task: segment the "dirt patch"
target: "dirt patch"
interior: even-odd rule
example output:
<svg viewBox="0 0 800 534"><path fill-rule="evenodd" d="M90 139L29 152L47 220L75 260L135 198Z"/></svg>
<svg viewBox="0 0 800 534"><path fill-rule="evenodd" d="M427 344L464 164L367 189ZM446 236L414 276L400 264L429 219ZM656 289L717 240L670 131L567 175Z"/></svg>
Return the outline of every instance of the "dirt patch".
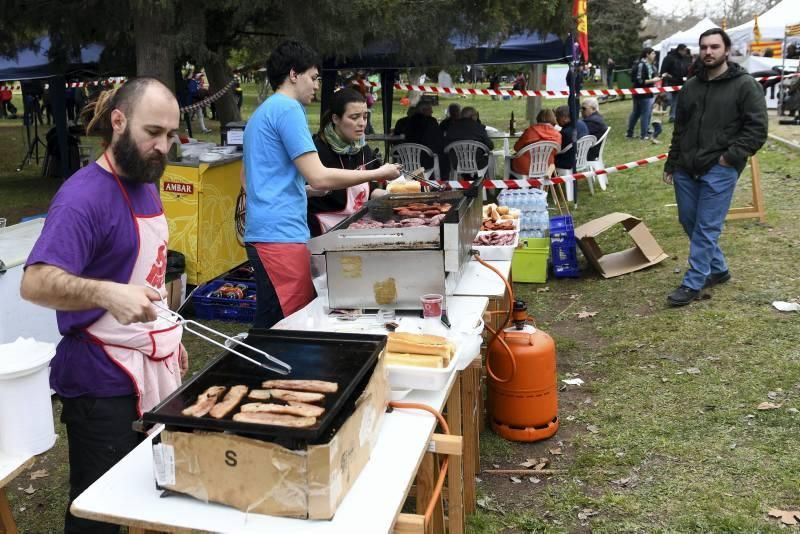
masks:
<svg viewBox="0 0 800 534"><path fill-rule="evenodd" d="M488 510L495 509L506 513L523 512L532 513L546 521L549 514L543 497L555 486L567 479L569 470L575 460L576 452L573 445L577 437L588 432L582 425L573 423L573 414L592 405L591 390L585 387L571 386L560 383L558 392L560 425L558 432L551 438L532 443L508 442L502 453L489 452L481 455L481 469L479 487L480 494L486 499L483 503ZM559 377L572 373L577 374L589 384L595 376L586 363L607 344L604 338L598 335L591 321L562 320L568 311L559 320L546 326L546 331L559 339L569 340L566 349L557 351ZM522 464L530 460L544 458L548 460L545 468L561 471L556 474L490 474L486 470L497 469L528 469ZM562 310L575 300L567 293L550 304L552 309ZM503 440L494 435L488 424L481 439ZM511 476L521 480L516 483Z"/></svg>

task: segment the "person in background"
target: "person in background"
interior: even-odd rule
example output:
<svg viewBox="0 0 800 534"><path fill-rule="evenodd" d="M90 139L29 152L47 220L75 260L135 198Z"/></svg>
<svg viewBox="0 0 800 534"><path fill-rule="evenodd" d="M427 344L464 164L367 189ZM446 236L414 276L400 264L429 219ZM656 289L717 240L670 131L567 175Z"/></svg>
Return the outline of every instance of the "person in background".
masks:
<svg viewBox="0 0 800 534"><path fill-rule="evenodd" d="M460 116L461 110L461 106L457 103L452 103L448 105L447 116L440 122L439 126L442 131L443 135L446 135L447 130L452 121L457 120Z"/></svg>
<svg viewBox="0 0 800 534"><path fill-rule="evenodd" d="M689 48L684 44L679 44L676 48L670 51L665 58L662 64L661 71L661 75L665 85L674 86L682 86L688 76L689 62ZM666 94L669 101L670 111L669 122L674 122L679 95L679 91L674 91Z"/></svg>
<svg viewBox="0 0 800 534"><path fill-rule="evenodd" d="M0 116L5 117L12 115L11 110L9 106L13 98L13 94L10 86L6 84L9 82L0 82L0 85L2 85L2 89L0 89Z"/></svg>
<svg viewBox="0 0 800 534"><path fill-rule="evenodd" d="M244 158L247 214L244 237L248 258L256 273L257 299L254 328L269 328L286 316L306 306L314 297L310 265L310 253L306 245L310 235L308 224L306 184L318 191L338 190L371 181L396 179L401 174L397 165L386 164L374 170L354 170L325 167L321 161L307 124L305 108L314 99L319 79L319 58L307 45L296 41L285 41L277 46L267 61L267 76L274 93L257 108L247 123L244 135Z"/></svg>
<svg viewBox="0 0 800 534"><path fill-rule="evenodd" d="M377 169L382 165L364 139L367 121L367 105L363 96L352 88L344 88L333 94L330 108L322 118L319 131L313 138L320 160L325 167L354 170ZM361 183L344 189L324 191L322 195L316 196L313 191L309 191L308 202L308 224L312 238L323 234L347 217L361 209L370 196L371 184Z"/></svg>
<svg viewBox="0 0 800 534"><path fill-rule="evenodd" d="M556 143L561 147L562 139L562 135L555 127L557 122L555 113L550 109L542 109L537 115L536 122L524 130L521 136L514 145L514 150L518 152L527 146L536 142L545 141L551 141ZM512 160L512 168L515 173L527 175L529 171L530 161L530 155L526 154ZM555 163L556 151L553 151L549 158L549 164L554 165Z"/></svg>
<svg viewBox="0 0 800 534"><path fill-rule="evenodd" d="M452 121L446 131L444 139L445 146L457 141L462 141L467 140L479 142L483 144L491 151L495 146L489 137L485 126L479 122L476 109L469 106L461 110L459 118ZM488 159L491 155L487 153L479 153L476 159L477 167L482 168L488 164ZM451 166L455 164L455 161L449 161ZM447 157L453 157L452 151Z"/></svg>
<svg viewBox="0 0 800 534"><path fill-rule="evenodd" d="M729 36L720 28L713 28L701 34L699 44L703 68L682 87L670 150L665 165L663 179L666 184L674 186L679 220L690 241L688 260L689 266L680 286L667 296L670 306L683 306L705 297L705 289L728 281L731 277L726 259L719 245L719 238L729 210L737 181L749 158L762 147L767 137L768 121L766 105L762 89L752 76L737 64L728 61L731 44Z"/></svg>
<svg viewBox="0 0 800 534"><path fill-rule="evenodd" d="M582 119L578 119L576 124L572 124L569 107L566 104L555 109L555 113L557 122L561 128L562 145L561 150L556 156L555 164L558 169L571 170L574 168L576 155L576 144L577 140L589 134L588 128L586 124ZM564 149L572 145L568 150Z"/></svg>
<svg viewBox="0 0 800 534"><path fill-rule="evenodd" d="M581 104L581 113L583 120L587 127L588 135L593 135L599 140L605 133L608 128L603 117L599 112L599 104L597 98L590 97L583 100ZM595 145L589 149L587 160L592 161L598 158L601 145Z"/></svg>
<svg viewBox="0 0 800 534"><path fill-rule="evenodd" d="M614 81L613 76L615 65L615 61L610 56L607 60L606 75L606 84L609 89L613 88L613 83Z"/></svg>
<svg viewBox="0 0 800 534"><path fill-rule="evenodd" d="M407 135L409 126L409 122L411 117L416 114L417 110L416 106L409 106L406 112L406 116L398 119L392 131L393 134L398 135Z"/></svg>
<svg viewBox="0 0 800 534"><path fill-rule="evenodd" d="M21 287L22 298L56 310L61 338L50 366L50 384L62 403L61 421L66 425L69 460L69 495L64 530L68 534L118 534L119 526L78 518L69 513L69 504L146 437L132 429L132 423L177 389L188 366L188 356L181 343L182 327L159 317L158 307L166 307L166 282L168 227L156 184L165 169L168 151L179 124L179 105L168 88L153 78L133 78L115 90L104 92L83 112L88 135L101 135L104 152L97 161L79 170L62 185L50 205L44 228L27 260Z"/></svg>
<svg viewBox="0 0 800 534"><path fill-rule="evenodd" d="M654 94L637 94L633 97L633 108L628 121L626 138L633 139L635 125L641 120L640 139L649 140L656 144L659 142L651 138L648 134L654 98ZM633 86L637 88L653 88L661 78L656 75L654 64L656 53L651 47L643 49L639 60L634 66L632 74Z"/></svg>
<svg viewBox="0 0 800 534"><path fill-rule="evenodd" d="M234 74L234 84L233 88L234 90L234 94L236 101L237 109L241 112L243 101L243 94L242 83L241 78L239 74Z"/></svg>
<svg viewBox="0 0 800 534"><path fill-rule="evenodd" d="M448 171L445 158L443 158L444 138L441 130L436 120L433 116L433 110L430 102L424 101L417 106L416 113L408 119L404 142L409 143L417 143L426 146L435 154L439 155L441 170L443 177ZM422 154L421 163L427 170L433 167L433 159L426 154Z"/></svg>

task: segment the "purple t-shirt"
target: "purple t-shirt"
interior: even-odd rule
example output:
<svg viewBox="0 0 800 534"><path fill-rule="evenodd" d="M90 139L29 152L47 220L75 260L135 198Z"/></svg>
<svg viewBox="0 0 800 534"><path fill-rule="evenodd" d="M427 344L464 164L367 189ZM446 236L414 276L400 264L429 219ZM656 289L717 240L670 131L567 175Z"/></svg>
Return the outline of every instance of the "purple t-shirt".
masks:
<svg viewBox="0 0 800 534"><path fill-rule="evenodd" d="M77 172L64 183L52 201L43 230L27 261L26 266L39 263L56 266L75 276L128 284L138 253L139 241L136 227L126 200L113 175L94 162ZM80 311L57 311L59 332L64 336L51 363L50 384L59 395L70 398L80 396L101 397L128 395L135 393L133 383L124 370L117 366L100 347L85 340L80 333L106 313L101 309ZM156 187L151 184L136 184L121 179L136 214L145 216L159 214L162 210Z"/></svg>

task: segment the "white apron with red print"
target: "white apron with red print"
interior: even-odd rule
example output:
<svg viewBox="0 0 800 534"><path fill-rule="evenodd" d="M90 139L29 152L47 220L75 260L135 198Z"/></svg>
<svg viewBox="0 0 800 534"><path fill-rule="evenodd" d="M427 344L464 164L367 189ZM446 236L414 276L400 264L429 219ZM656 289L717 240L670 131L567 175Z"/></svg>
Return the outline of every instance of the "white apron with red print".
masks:
<svg viewBox="0 0 800 534"><path fill-rule="evenodd" d="M180 386L181 378L179 362L183 327L161 318L152 322L123 325L107 312L87 328L86 332L92 342L99 344L110 358L129 375L138 393L138 415L151 409ZM150 286L158 291L162 298L160 305L166 308L165 278L167 262L168 226L164 212L151 216L136 216L132 204L115 171L106 157L115 179L127 203L137 229L139 244L138 255L128 284Z"/></svg>
<svg viewBox="0 0 800 534"><path fill-rule="evenodd" d="M349 187L347 190L347 202L344 209L336 212L328 212L315 214L319 223L322 233L326 233L337 224L349 216L360 210L367 201L370 191L369 183Z"/></svg>

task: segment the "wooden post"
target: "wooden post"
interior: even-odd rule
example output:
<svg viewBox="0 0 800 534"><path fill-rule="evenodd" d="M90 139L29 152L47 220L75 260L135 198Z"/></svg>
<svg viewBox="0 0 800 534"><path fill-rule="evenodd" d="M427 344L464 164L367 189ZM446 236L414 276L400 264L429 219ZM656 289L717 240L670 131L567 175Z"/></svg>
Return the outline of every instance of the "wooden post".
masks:
<svg viewBox="0 0 800 534"><path fill-rule="evenodd" d="M5 488L0 488L0 533L11 534L18 534L18 532L6 493Z"/></svg>
<svg viewBox="0 0 800 534"><path fill-rule="evenodd" d="M535 119L541 109L541 105L542 97L527 97L526 102L526 118L528 123L519 129L520 133L529 126L535 123ZM530 77L531 75L530 82L528 85L528 89L533 90L542 90L543 88L541 82L543 71L543 64L535 64L531 66Z"/></svg>
<svg viewBox="0 0 800 534"><path fill-rule="evenodd" d="M448 489L448 524L450 533L457 533L464 532L464 495L462 450L459 450L459 455L449 455L449 462L447 479ZM447 402L447 418L450 431L453 435L462 436L462 419L461 386L460 379L456 379ZM464 447L460 442L459 446Z"/></svg>
<svg viewBox="0 0 800 534"><path fill-rule="evenodd" d="M462 371L461 375L462 401L462 425L464 442L463 469L464 503L464 510L467 515L475 512L476 502L475 477L479 467L479 450L478 413L479 405L478 398L480 394L480 359L476 358L478 366L471 365Z"/></svg>
<svg viewBox="0 0 800 534"><path fill-rule="evenodd" d="M766 215L763 194L761 187L761 177L759 161L757 155L753 155L750 160L750 165L752 184L752 195L753 199L752 206L732 208L729 211L726 220L732 220L758 218L761 223L766 223Z"/></svg>
<svg viewBox="0 0 800 534"><path fill-rule="evenodd" d="M433 453L427 452L424 456L418 470L416 480L416 513L423 516L432 497L435 484L438 475L438 471L435 459ZM444 532L444 523L442 501L439 499L431 517L428 531L437 534Z"/></svg>

